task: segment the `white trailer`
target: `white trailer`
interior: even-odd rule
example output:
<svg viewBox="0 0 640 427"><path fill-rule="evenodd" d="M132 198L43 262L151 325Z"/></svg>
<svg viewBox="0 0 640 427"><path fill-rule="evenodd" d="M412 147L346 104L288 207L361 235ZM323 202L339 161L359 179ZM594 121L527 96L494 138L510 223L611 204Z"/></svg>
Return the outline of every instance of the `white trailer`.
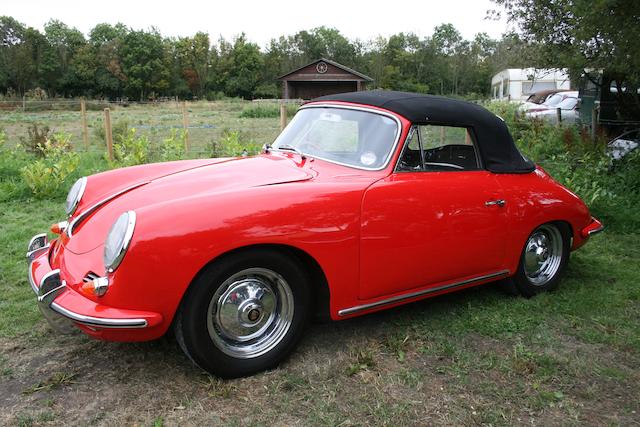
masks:
<svg viewBox="0 0 640 427"><path fill-rule="evenodd" d="M570 80L566 69L545 69L528 68L524 69L506 69L499 72L493 76L491 83L491 97L495 100L524 101L533 93L541 90L570 89Z"/></svg>

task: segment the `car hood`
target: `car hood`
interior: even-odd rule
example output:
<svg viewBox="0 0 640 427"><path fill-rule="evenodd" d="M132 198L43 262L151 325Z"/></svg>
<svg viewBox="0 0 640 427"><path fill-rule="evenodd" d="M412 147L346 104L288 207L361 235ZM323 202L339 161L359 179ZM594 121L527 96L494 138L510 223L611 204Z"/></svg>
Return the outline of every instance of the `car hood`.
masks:
<svg viewBox="0 0 640 427"><path fill-rule="evenodd" d="M185 163L185 170L180 171L172 170L170 174L154 177L144 174L144 168L140 169L142 179L136 175L127 183L116 186L110 195L114 196L125 189L131 188L104 204L77 224L73 229L73 237L64 240L65 249L77 254L86 253L102 245L111 225L121 213L143 207L147 208L156 204L179 203L181 199L196 197L215 197L227 192L239 191L247 188L304 181L312 179L315 175L310 168L306 167L304 161L298 163L292 158L275 155L262 155L254 157L229 159L211 164L199 165L195 167L189 163ZM88 186L92 185L90 178Z"/></svg>

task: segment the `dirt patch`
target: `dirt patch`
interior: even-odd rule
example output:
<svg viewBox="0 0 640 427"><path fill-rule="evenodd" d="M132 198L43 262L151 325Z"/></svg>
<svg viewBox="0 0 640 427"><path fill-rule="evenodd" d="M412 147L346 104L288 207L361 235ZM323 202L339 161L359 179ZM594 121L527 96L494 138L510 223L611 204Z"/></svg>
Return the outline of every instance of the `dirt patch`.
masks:
<svg viewBox="0 0 640 427"><path fill-rule="evenodd" d="M0 340L2 366L0 394L0 424L67 424L98 425L131 424L241 425L260 424L291 425L476 425L480 424L575 425L629 424L638 423L638 375L630 362L639 362L632 356L622 364L606 362L615 358L605 347L591 346L558 335L557 343L551 351L559 361L545 359L545 348L522 355L514 354L514 343L476 335L451 338L452 343L432 342L428 338L398 335L397 316L403 309L344 322L313 325L297 351L278 369L243 379L222 381L205 374L186 359L171 339L135 344L119 344L96 341L82 335L57 336L42 323L33 334L13 340ZM581 363L581 358L570 358L577 353L596 361L601 371L569 369L571 363ZM422 309L414 306L409 312Z"/></svg>

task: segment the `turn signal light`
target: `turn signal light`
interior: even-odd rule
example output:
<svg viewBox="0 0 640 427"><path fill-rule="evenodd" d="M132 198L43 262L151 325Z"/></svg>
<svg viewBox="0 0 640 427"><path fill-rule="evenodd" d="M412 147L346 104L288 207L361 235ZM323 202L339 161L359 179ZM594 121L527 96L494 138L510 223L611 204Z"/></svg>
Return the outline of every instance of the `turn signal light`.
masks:
<svg viewBox="0 0 640 427"><path fill-rule="evenodd" d="M83 283L81 287L81 291L87 295L103 296L106 292L108 290L109 282L107 277L99 277L88 282Z"/></svg>
<svg viewBox="0 0 640 427"><path fill-rule="evenodd" d="M68 221L60 221L62 222L55 223L51 225L50 229L52 233L60 235L62 233L66 230L69 224Z"/></svg>

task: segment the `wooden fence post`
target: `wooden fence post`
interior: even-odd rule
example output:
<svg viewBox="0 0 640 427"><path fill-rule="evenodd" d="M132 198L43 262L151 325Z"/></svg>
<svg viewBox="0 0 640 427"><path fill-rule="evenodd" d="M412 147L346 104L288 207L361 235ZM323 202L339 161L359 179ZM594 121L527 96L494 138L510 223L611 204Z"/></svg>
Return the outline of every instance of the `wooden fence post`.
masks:
<svg viewBox="0 0 640 427"><path fill-rule="evenodd" d="M109 160L112 162L114 158L113 153L113 146L112 131L110 113L110 109L105 107L104 112L104 118L105 136L108 154Z"/></svg>
<svg viewBox="0 0 640 427"><path fill-rule="evenodd" d="M280 126L281 132L286 127L287 121L287 110L286 106L284 102L281 102L280 107Z"/></svg>
<svg viewBox="0 0 640 427"><path fill-rule="evenodd" d="M80 102L81 110L82 129L83 137L83 142L85 147L88 151L88 129L87 120L86 105L85 100L83 97Z"/></svg>
<svg viewBox="0 0 640 427"><path fill-rule="evenodd" d="M184 139L185 149L185 153L189 153L189 141L188 120L188 114L186 106L186 101L183 101L182 106L183 119Z"/></svg>
<svg viewBox="0 0 640 427"><path fill-rule="evenodd" d="M591 136L592 142L594 142L595 143L597 135L598 120L598 116L599 110L597 104L594 103L593 110L592 108L591 123Z"/></svg>
<svg viewBox="0 0 640 427"><path fill-rule="evenodd" d="M557 108L556 111L557 121L557 125L560 126L561 126L562 118L562 110L561 108Z"/></svg>

